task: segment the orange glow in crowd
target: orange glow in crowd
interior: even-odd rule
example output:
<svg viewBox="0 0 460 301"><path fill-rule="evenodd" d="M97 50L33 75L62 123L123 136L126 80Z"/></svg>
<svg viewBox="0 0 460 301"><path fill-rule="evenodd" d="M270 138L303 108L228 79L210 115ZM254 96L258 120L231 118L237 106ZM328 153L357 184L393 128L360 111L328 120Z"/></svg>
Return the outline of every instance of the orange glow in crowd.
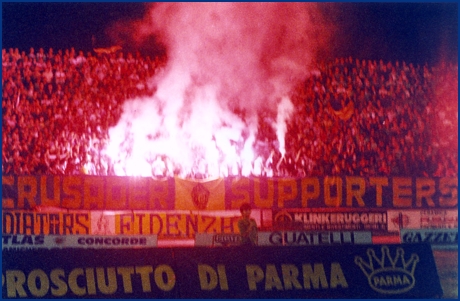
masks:
<svg viewBox="0 0 460 301"><path fill-rule="evenodd" d="M162 3L153 5L143 23L138 21L138 38L159 33L167 49L168 62L164 69L152 78L150 84L156 86L156 93L151 97L127 100L119 123L109 130L110 140L105 151L114 165L115 174L133 176L185 176L222 177L232 175L259 175L263 172L269 176L273 173L268 167L273 159L273 153L259 154L254 146L263 142L257 141L258 125L261 114L268 116L277 138L276 148L282 159L285 153L285 142L286 124L294 109L289 94L296 83L307 75L308 65L314 54L313 49L319 47L318 34L323 29L316 14L315 4L255 3Z"/></svg>

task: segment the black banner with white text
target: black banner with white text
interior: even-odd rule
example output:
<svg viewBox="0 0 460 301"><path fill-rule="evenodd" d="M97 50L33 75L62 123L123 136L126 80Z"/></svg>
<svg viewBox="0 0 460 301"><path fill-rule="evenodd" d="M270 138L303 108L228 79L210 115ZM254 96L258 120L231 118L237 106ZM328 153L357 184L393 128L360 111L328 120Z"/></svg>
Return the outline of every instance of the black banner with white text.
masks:
<svg viewBox="0 0 460 301"><path fill-rule="evenodd" d="M433 298L442 296L442 292L431 248L429 244L364 245L257 247L223 247L112 249L66 249L2 250L2 297L7 299L26 298L129 298L144 299L207 298L351 298Z"/></svg>

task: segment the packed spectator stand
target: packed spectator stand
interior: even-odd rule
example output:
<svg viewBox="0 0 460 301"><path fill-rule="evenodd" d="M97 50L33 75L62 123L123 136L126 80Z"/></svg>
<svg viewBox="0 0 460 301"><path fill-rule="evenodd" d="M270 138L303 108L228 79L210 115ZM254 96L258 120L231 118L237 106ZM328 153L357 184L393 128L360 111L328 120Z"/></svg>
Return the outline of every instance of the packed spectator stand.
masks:
<svg viewBox="0 0 460 301"><path fill-rule="evenodd" d="M349 57L316 63L309 76L292 92L291 99L296 109L289 122L286 137L286 154L282 158L276 146L276 135L270 123L270 117L261 112L258 139L261 144L269 147L260 150L265 164L269 164L274 177L300 177L333 175L380 176L453 177L458 176L458 65L444 64L434 67L403 62L388 62L356 59ZM108 158L101 152L108 140L108 129L118 124L124 101L140 96L151 96L155 91L149 80L166 65L165 58L143 56L139 53L125 53L121 50L83 53L72 48L58 51L31 48L27 52L16 49L2 49L2 174L97 175L113 175Z"/></svg>

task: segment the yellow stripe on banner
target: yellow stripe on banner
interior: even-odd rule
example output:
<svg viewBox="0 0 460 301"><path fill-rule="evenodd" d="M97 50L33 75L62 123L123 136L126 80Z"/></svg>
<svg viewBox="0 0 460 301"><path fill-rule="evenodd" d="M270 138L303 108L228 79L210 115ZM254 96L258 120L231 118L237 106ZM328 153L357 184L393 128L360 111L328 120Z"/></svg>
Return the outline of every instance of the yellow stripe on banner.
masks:
<svg viewBox="0 0 460 301"><path fill-rule="evenodd" d="M175 210L225 210L225 203L224 199L225 195L225 184L223 179L219 179L205 182L199 182L188 180L184 180L177 178L175 180Z"/></svg>

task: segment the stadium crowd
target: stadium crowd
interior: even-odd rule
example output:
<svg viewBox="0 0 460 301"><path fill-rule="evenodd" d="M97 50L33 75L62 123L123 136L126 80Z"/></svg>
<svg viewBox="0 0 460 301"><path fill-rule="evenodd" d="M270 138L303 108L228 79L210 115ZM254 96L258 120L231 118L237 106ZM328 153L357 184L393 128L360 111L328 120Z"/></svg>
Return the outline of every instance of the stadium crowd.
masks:
<svg viewBox="0 0 460 301"><path fill-rule="evenodd" d="M411 63L354 59L350 57L315 63L307 79L299 84L290 97L296 108L288 125L285 156L281 156L276 145L276 134L270 122L270 117L261 112L258 137L262 166L255 175L290 177L321 176L331 175L382 176L454 177L458 176L458 64L442 64L437 67L415 65ZM116 125L121 115L124 101L140 96L152 95L156 90L148 80L162 70L167 61L163 58L143 56L139 53L125 53L121 50L83 53L72 48L58 51L31 48L27 52L16 49L2 49L2 174L32 174L71 175L80 174L113 175L113 167L102 151L108 140L108 129Z"/></svg>

